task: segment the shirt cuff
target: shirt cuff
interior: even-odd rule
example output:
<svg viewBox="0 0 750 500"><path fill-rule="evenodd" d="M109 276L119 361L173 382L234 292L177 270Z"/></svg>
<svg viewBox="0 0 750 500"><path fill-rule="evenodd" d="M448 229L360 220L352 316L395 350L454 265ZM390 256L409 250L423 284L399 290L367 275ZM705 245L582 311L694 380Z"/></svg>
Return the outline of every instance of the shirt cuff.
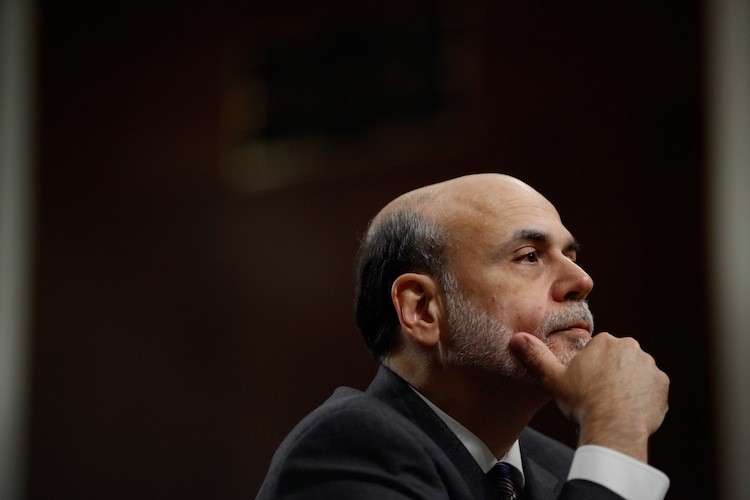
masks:
<svg viewBox="0 0 750 500"><path fill-rule="evenodd" d="M597 483L613 491L627 500L662 500L665 496L670 484L669 478L662 472L647 464L629 456L611 449L596 445L584 445L576 450L567 480L582 479Z"/></svg>

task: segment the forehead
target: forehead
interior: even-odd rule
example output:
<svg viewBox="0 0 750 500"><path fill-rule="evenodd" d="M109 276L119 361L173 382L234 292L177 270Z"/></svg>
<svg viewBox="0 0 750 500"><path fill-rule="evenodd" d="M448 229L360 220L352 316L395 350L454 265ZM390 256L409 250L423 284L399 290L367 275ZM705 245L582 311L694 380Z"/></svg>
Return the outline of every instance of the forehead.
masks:
<svg viewBox="0 0 750 500"><path fill-rule="evenodd" d="M547 199L527 186L501 185L499 186L486 186L482 189L474 190L456 191L446 204L446 209L443 215L443 222L455 250L465 251L469 249L476 249L486 243L495 246L513 238L525 231L538 231L546 234L553 240L568 240L572 237L569 232L563 225L556 209Z"/></svg>

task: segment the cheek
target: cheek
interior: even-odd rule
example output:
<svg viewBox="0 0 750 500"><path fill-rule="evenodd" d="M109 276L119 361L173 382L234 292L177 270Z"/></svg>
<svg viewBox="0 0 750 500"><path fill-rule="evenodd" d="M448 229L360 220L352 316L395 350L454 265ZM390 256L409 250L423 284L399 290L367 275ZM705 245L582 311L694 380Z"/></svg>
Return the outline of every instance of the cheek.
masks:
<svg viewBox="0 0 750 500"><path fill-rule="evenodd" d="M537 328L544 318L545 310L537 301L531 300L517 300L498 309L500 320L515 331L522 331L534 333Z"/></svg>

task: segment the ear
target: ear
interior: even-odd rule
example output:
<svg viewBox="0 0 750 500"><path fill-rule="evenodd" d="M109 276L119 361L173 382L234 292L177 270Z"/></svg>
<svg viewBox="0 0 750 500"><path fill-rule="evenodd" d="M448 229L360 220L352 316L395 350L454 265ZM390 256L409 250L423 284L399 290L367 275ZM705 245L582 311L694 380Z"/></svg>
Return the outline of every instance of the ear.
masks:
<svg viewBox="0 0 750 500"><path fill-rule="evenodd" d="M438 345L440 337L440 326L441 302L438 293L440 288L435 280L430 276L414 273L407 273L399 276L394 282L391 291L391 297L399 319L402 331L407 335L420 344L429 347Z"/></svg>

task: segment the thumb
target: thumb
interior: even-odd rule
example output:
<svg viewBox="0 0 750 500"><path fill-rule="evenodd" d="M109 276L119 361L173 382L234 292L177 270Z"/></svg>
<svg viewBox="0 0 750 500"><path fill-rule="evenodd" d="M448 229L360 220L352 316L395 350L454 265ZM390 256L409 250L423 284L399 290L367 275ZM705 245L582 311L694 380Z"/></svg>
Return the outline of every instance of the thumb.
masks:
<svg viewBox="0 0 750 500"><path fill-rule="evenodd" d="M522 332L518 332L510 339L510 347L531 373L540 379L545 386L551 385L565 370L565 366L558 361L556 357L544 343L537 337L528 333Z"/></svg>

